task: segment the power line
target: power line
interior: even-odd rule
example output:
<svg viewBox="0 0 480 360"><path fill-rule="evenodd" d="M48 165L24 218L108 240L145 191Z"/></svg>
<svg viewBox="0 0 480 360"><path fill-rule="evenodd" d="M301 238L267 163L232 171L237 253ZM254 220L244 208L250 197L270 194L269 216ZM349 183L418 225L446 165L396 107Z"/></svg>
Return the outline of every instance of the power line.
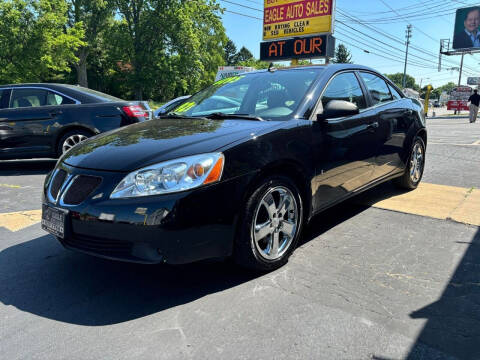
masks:
<svg viewBox="0 0 480 360"><path fill-rule="evenodd" d="M258 17L253 16L244 14L229 10L226 9L223 11L234 14L241 16L250 18L263 21L263 19Z"/></svg>
<svg viewBox="0 0 480 360"><path fill-rule="evenodd" d="M241 7L246 8L251 10L255 10L255 11L263 13L263 10L245 5L232 1L228 0L221 0L221 1L235 5Z"/></svg>

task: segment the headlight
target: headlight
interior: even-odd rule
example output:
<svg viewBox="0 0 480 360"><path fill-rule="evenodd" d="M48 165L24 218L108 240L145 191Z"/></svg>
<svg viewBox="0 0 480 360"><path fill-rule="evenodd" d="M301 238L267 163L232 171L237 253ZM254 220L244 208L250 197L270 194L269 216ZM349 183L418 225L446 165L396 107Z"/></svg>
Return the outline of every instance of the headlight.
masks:
<svg viewBox="0 0 480 360"><path fill-rule="evenodd" d="M211 153L181 158L149 166L133 172L127 175L118 185L109 197L113 199L139 197L153 195L167 194L192 189L207 184L219 181L222 175L224 163L224 155L221 153Z"/></svg>

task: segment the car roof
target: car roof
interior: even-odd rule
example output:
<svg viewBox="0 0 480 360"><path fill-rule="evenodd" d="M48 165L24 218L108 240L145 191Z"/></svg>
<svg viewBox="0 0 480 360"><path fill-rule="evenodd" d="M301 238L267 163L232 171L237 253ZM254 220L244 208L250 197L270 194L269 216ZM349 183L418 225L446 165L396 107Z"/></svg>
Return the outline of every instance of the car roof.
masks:
<svg viewBox="0 0 480 360"><path fill-rule="evenodd" d="M45 88L53 90L73 98L83 103L96 103L118 101L124 101L124 100L96 91L89 89L76 85L65 84L55 83L21 83L15 84L0 85L0 89L7 88L15 88L30 87Z"/></svg>
<svg viewBox="0 0 480 360"><path fill-rule="evenodd" d="M367 66L355 64L309 64L307 65L302 65L274 68L278 71L283 71L305 69L323 69L329 72L334 73L343 70L363 70L370 71L381 74L376 70ZM269 69L260 69L262 70L251 71L253 72L242 73L242 75L247 75L257 73L267 72Z"/></svg>

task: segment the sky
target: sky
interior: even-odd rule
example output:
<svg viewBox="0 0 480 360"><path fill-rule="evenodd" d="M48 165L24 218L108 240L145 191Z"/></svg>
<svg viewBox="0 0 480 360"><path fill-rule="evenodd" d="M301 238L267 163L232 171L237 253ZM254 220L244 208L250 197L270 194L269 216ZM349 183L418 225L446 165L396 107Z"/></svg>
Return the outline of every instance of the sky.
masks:
<svg viewBox="0 0 480 360"><path fill-rule="evenodd" d="M405 53L405 34L408 23L413 26L407 73L415 77L417 84L424 86L428 84L438 87L452 81L457 85L459 78L459 71L461 56L442 56L442 71L438 72L440 39L453 39L455 12L457 8L479 5L478 1L468 0L336 0L336 19L334 35L337 39L336 44L344 44L352 54L352 61L357 64L367 65L384 74L403 73ZM245 45L258 59L262 38L263 0L217 0L225 10L222 17L227 36L233 40L238 49ZM468 76L480 76L480 53L472 55L468 54L464 56L464 70L462 74L462 85L466 85Z"/></svg>

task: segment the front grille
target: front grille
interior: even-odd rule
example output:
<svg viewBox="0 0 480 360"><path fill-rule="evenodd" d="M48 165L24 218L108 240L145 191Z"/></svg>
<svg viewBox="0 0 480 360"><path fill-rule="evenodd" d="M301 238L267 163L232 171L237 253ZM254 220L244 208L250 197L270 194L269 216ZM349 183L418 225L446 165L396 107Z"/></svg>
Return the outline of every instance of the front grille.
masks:
<svg viewBox="0 0 480 360"><path fill-rule="evenodd" d="M75 177L71 185L67 188L66 193L63 199L63 203L67 205L78 205L84 201L100 184L102 180L100 177L89 176L83 175Z"/></svg>
<svg viewBox="0 0 480 360"><path fill-rule="evenodd" d="M131 256L131 252L133 245L131 242L120 241L116 240L110 240L89 236L74 234L73 236L62 240L66 246L74 248L107 256L118 256L127 257Z"/></svg>
<svg viewBox="0 0 480 360"><path fill-rule="evenodd" d="M67 172L63 170L59 170L56 174L51 183L50 190L50 194L54 200L55 199L56 199L61 188L66 178L67 174Z"/></svg>

